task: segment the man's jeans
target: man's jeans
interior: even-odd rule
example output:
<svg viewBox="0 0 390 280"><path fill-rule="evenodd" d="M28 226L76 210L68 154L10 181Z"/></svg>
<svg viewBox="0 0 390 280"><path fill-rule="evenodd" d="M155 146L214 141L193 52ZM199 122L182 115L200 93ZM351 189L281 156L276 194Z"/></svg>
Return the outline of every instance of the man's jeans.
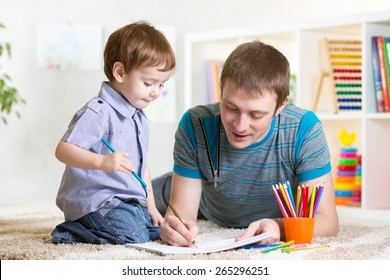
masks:
<svg viewBox="0 0 390 280"><path fill-rule="evenodd" d="M56 244L61 243L71 244L76 243L111 244L142 243L158 239L160 235L160 228L153 226L150 216L145 207L141 205L136 201L131 201L125 202L113 197L113 199L97 211L91 213L75 221L69 221L59 224L52 233L52 242Z"/></svg>

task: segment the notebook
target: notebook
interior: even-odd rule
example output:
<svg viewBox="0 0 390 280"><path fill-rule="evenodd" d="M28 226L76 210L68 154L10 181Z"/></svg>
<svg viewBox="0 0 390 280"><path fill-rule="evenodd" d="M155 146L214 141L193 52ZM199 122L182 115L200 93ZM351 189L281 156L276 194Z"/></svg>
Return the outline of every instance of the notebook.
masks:
<svg viewBox="0 0 390 280"><path fill-rule="evenodd" d="M172 246L160 243L156 241L138 244L126 244L127 247L135 248L140 250L144 250L162 255L175 254L198 254L213 253L243 247L243 246L253 244L265 239L266 239L275 235L275 232L268 232L239 241L235 243L235 238L220 240L210 242L196 243L197 247L182 247Z"/></svg>

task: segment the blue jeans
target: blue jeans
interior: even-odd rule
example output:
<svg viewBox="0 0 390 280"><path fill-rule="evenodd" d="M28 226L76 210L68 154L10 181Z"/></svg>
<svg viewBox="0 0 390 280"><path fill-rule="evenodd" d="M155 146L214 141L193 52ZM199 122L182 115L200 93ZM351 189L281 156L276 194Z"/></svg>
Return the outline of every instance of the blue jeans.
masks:
<svg viewBox="0 0 390 280"><path fill-rule="evenodd" d="M75 221L67 221L57 225L52 234L52 243L61 243L69 244L80 243L103 244L115 244L138 243L142 243L158 239L160 235L160 228L153 226L150 216L146 208L135 201L124 202L114 197L111 201L96 211L88 214Z"/></svg>

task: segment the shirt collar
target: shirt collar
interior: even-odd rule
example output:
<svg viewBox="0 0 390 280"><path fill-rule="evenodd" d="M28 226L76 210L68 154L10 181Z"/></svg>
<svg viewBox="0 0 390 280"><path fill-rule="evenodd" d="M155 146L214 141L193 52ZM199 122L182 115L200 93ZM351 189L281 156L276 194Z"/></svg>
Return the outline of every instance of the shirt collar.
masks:
<svg viewBox="0 0 390 280"><path fill-rule="evenodd" d="M108 85L108 82L102 82L102 84L101 89L99 93L99 97L106 101L106 102L122 115L127 118L132 118L136 115L140 115L139 118L142 116L146 118L145 114L144 114L143 110L135 108L132 104L128 102L125 98Z"/></svg>

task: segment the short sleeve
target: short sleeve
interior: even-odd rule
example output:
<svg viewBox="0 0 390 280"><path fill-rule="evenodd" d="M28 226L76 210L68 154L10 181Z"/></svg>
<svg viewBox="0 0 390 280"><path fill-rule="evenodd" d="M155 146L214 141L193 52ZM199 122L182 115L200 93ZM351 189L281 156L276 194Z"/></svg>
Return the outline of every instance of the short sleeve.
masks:
<svg viewBox="0 0 390 280"><path fill-rule="evenodd" d="M179 123L179 125L175 135L174 156L174 171L178 174L182 176L197 179L203 178L202 177L199 167L197 152L197 143L193 123L191 119L190 115L187 111L183 116Z"/></svg>
<svg viewBox="0 0 390 280"><path fill-rule="evenodd" d="M72 119L67 130L61 139L69 143L74 144L82 148L89 150L97 143L101 141L101 137L103 136L107 129L104 125L108 122L104 120L104 116L101 112L101 110L96 110L94 107L95 103L92 101L77 112Z"/></svg>
<svg viewBox="0 0 390 280"><path fill-rule="evenodd" d="M296 159L297 164L296 167L296 171L299 181L302 182L314 179L323 176L331 171L330 156L328 146L321 122L314 113L309 111L303 117L300 124L295 143Z"/></svg>

